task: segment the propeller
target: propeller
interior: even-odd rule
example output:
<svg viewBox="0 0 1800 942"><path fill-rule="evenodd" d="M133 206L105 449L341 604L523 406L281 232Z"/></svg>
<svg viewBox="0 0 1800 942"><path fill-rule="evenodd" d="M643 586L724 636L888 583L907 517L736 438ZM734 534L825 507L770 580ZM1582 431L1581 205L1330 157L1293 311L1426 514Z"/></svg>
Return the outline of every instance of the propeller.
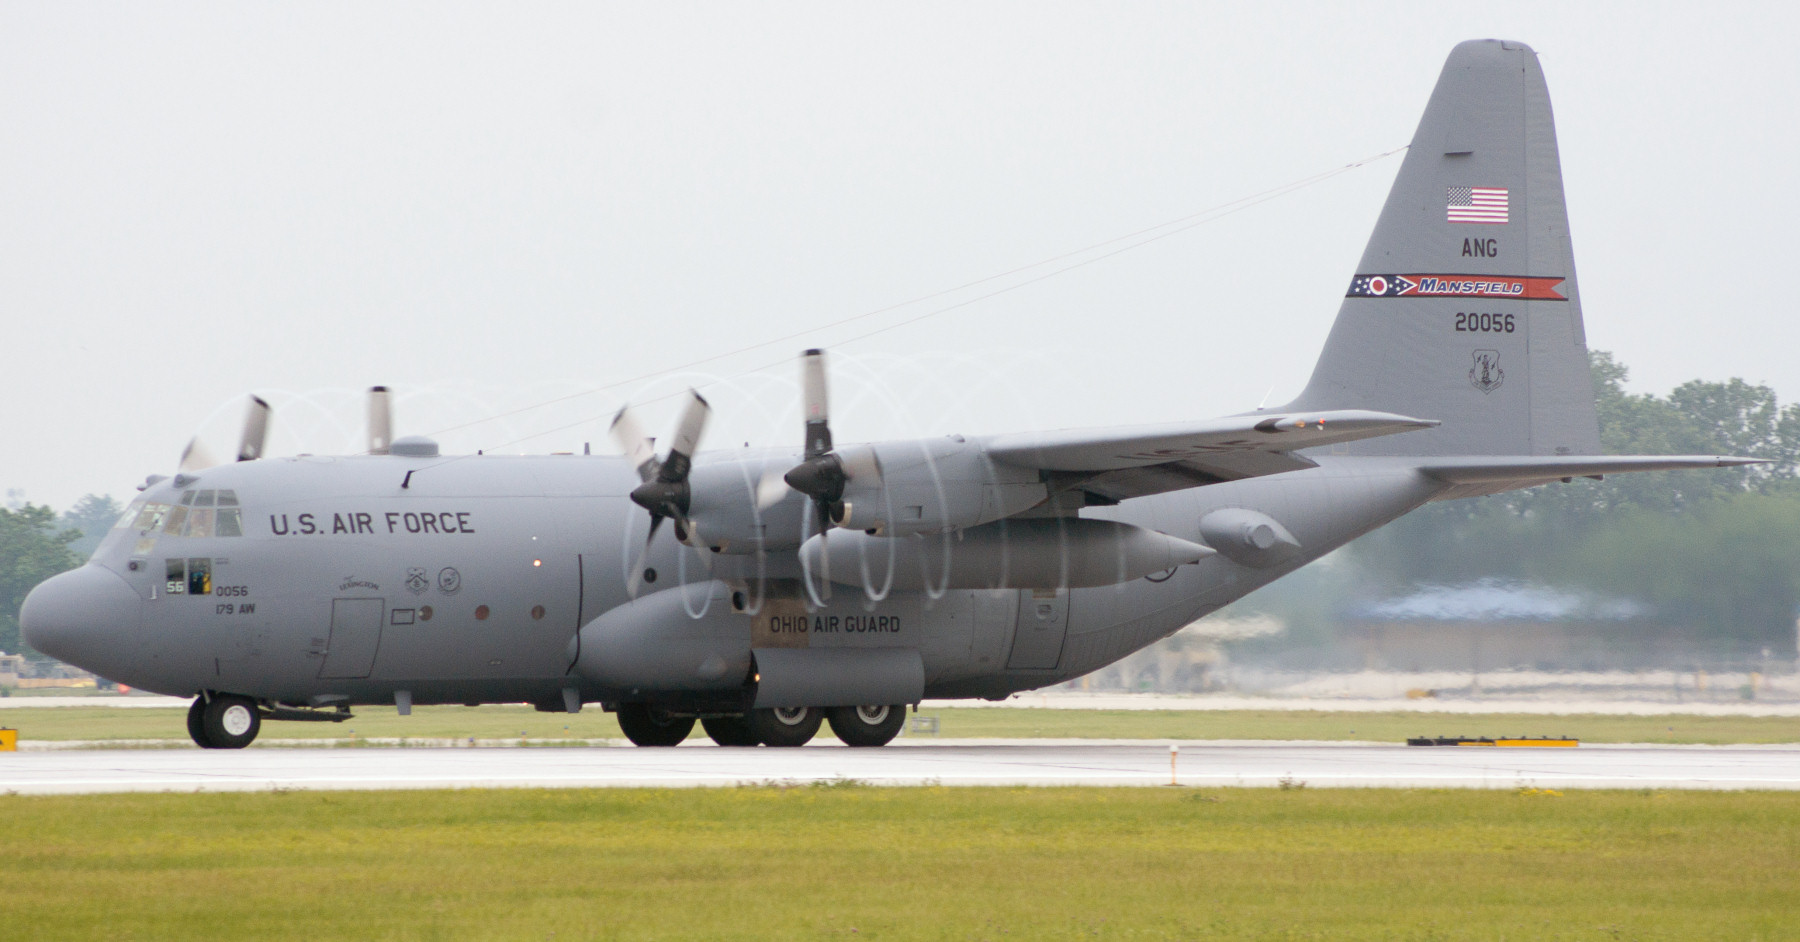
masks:
<svg viewBox="0 0 1800 942"><path fill-rule="evenodd" d="M272 416L272 409L266 401L252 394L244 423L236 458L238 462L256 460L263 457L270 423Z"/></svg>
<svg viewBox="0 0 1800 942"><path fill-rule="evenodd" d="M849 479L842 460L833 450L833 441L829 426L828 395L823 351L815 348L804 352L801 359L805 449L802 462L784 474L783 480L790 488L811 498L815 511L821 543L843 512L842 498ZM821 598L830 598L829 555L821 551L819 557L821 568Z"/></svg>
<svg viewBox="0 0 1800 942"><path fill-rule="evenodd" d="M368 392L368 440L367 453L371 455L389 455L392 442L392 418L390 400L390 390L385 386L372 386Z"/></svg>
<svg viewBox="0 0 1800 942"><path fill-rule="evenodd" d="M268 402L252 394L245 417L236 456L237 461L255 460L263 456L272 412ZM187 474L207 469L221 463L200 443L199 436L194 436L184 448L178 466L178 473Z"/></svg>
<svg viewBox="0 0 1800 942"><path fill-rule="evenodd" d="M654 441L646 436L628 407L621 409L612 422L611 434L638 471L642 483L630 493L631 500L650 512L650 525L646 541L633 562L627 585L628 596L635 598L642 585L645 559L664 519L675 519L677 539L685 543L699 541L687 514L692 500L688 479L692 460L710 413L710 405L695 391L690 388L688 401L684 405L668 455L660 460L655 456Z"/></svg>
<svg viewBox="0 0 1800 942"><path fill-rule="evenodd" d="M250 395L235 459L240 462L256 460L265 456L273 408L260 396ZM373 455L387 455L392 443L391 393L387 386L374 386L368 390L368 434L367 453ZM178 473L189 474L222 464L196 435L184 448L178 467Z"/></svg>

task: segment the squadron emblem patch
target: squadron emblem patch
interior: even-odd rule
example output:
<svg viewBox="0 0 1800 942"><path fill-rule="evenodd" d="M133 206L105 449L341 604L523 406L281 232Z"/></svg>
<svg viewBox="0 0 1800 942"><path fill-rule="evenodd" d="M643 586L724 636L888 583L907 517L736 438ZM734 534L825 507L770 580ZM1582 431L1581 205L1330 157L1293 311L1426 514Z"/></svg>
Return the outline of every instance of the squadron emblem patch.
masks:
<svg viewBox="0 0 1800 942"><path fill-rule="evenodd" d="M420 567L409 567L405 580L405 587L414 594L423 594L429 586L429 580L425 569Z"/></svg>
<svg viewBox="0 0 1800 942"><path fill-rule="evenodd" d="M1473 365L1469 372L1470 385L1484 393L1491 393L1503 384L1505 376L1499 365L1500 354L1498 350L1484 349L1473 350Z"/></svg>

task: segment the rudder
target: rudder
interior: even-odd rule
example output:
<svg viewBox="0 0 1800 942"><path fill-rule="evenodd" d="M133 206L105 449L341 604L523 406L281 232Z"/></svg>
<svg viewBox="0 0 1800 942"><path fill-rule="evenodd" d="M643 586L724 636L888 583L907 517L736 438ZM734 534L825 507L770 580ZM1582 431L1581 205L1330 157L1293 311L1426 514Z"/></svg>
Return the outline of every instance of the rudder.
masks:
<svg viewBox="0 0 1800 942"><path fill-rule="evenodd" d="M1487 40L1458 44L1443 69L1308 385L1284 410L1371 409L1442 420L1437 429L1352 443L1333 451L1376 455L1579 455L1599 453L1598 432L1550 102L1535 52L1523 43Z"/></svg>

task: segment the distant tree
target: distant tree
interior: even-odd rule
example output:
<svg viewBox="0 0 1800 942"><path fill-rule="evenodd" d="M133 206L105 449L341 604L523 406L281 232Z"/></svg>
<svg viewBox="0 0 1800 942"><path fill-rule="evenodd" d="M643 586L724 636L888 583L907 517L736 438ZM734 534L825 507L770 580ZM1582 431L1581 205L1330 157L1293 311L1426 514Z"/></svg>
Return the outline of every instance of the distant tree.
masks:
<svg viewBox="0 0 1800 942"><path fill-rule="evenodd" d="M1614 525L1593 533L1559 561L1562 568L1593 588L1652 602L1662 621L1696 627L1695 638L1727 657L1747 657L1764 647L1786 658L1795 655L1796 614L1800 612L1800 498L1747 494L1710 502L1686 514L1666 514L1641 510L1625 512Z"/></svg>
<svg viewBox="0 0 1800 942"><path fill-rule="evenodd" d="M61 515L61 524L79 531L80 536L70 544L70 550L82 559L89 557L123 513L123 507L109 495L87 494Z"/></svg>
<svg viewBox="0 0 1800 942"><path fill-rule="evenodd" d="M0 509L0 650L10 653L25 651L20 635L18 616L25 597L36 585L52 576L75 567L80 563L68 546L80 536L77 530L58 528L56 515L49 508L28 503L15 510Z"/></svg>

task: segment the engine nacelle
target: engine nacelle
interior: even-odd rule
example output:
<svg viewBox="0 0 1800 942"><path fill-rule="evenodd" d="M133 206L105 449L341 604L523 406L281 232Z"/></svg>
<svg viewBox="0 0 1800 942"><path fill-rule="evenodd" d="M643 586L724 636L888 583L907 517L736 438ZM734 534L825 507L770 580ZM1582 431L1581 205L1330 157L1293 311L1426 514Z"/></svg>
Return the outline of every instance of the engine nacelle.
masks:
<svg viewBox="0 0 1800 942"><path fill-rule="evenodd" d="M800 459L796 452L770 450L718 457L694 466L689 477L691 500L688 516L696 532L685 541L694 546L718 547L719 552L732 555L754 553L758 548L774 550L797 547L808 532L816 531L816 524L806 529L810 506L804 496L788 489L780 477Z"/></svg>
<svg viewBox="0 0 1800 942"><path fill-rule="evenodd" d="M801 558L811 572L820 572L827 552L832 582L879 590L885 585L900 591L931 589L1049 589L1091 587L1122 583L1198 561L1213 553L1205 546L1148 529L1114 521L1074 518L1011 519L950 533L896 537L874 536L863 532L835 530L824 540L814 536L801 547Z"/></svg>
<svg viewBox="0 0 1800 942"><path fill-rule="evenodd" d="M991 462L974 446L956 436L868 445L847 445L834 451L847 478L833 522L837 527L889 536L938 533L948 529L973 527L1010 516L1046 500L1049 491L1034 471ZM726 555L793 548L819 527L809 497L787 487L781 478L803 459L792 451L766 450L714 456L692 468L688 483L691 495L688 516L696 532L688 535L689 545L714 547Z"/></svg>
<svg viewBox="0 0 1800 942"><path fill-rule="evenodd" d="M606 612L580 629L576 670L584 677L628 694L723 692L739 690L748 684L751 667L751 619L733 611L728 587L717 581L661 590Z"/></svg>
<svg viewBox="0 0 1800 942"><path fill-rule="evenodd" d="M957 436L839 448L849 478L841 500L843 512L833 520L839 527L889 537L939 533L949 529L971 528L1011 516L1046 500L1048 490L1035 471L992 462L976 447Z"/></svg>

